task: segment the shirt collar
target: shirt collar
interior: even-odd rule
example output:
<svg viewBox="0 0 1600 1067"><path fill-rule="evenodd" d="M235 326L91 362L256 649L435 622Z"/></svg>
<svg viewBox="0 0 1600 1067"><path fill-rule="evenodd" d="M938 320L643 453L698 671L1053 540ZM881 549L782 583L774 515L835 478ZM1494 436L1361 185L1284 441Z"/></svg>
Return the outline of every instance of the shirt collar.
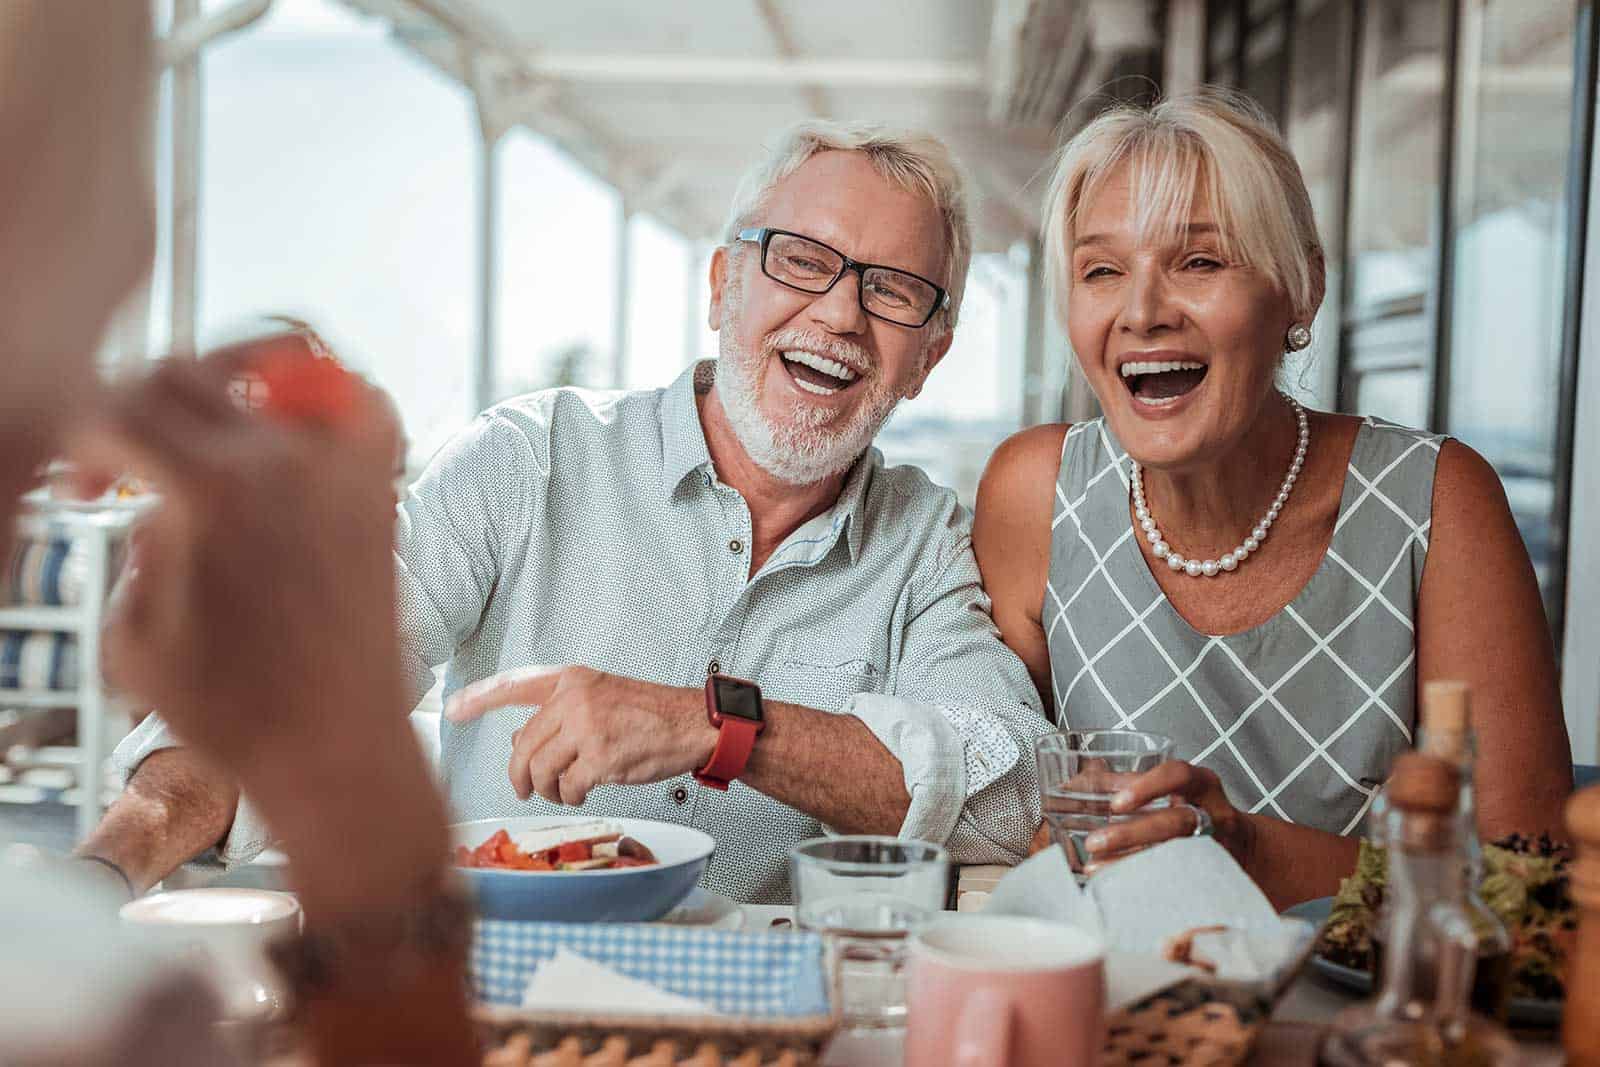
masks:
<svg viewBox="0 0 1600 1067"><path fill-rule="evenodd" d="M697 394L709 389L715 373L715 360L701 360L691 365L669 386L664 395L661 410L662 444L663 449L662 490L669 499L691 472L710 469L711 459L706 443L696 400Z"/></svg>
<svg viewBox="0 0 1600 1067"><path fill-rule="evenodd" d="M663 452L662 489L669 500L690 473L701 472L708 476L712 466L696 398L710 388L715 376L715 360L701 360L688 367L667 389L662 402L661 415ZM882 464L881 454L873 446L853 465L834 505L806 526L816 525L826 535L814 544L818 551L806 553L812 562L818 561L830 550L840 534L844 534L852 564L860 557L864 523L861 514L874 473Z"/></svg>
<svg viewBox="0 0 1600 1067"><path fill-rule="evenodd" d="M843 538L852 564L856 563L860 556L865 524L863 514L866 496L875 473L882 463L881 453L875 448L870 449L853 465L833 506L806 522L787 539L768 562L768 566L814 565L821 562Z"/></svg>
<svg viewBox="0 0 1600 1067"><path fill-rule="evenodd" d="M845 534L852 565L859 559L865 523L863 513L867 491L877 471L882 465L882 455L876 447L869 447L866 453L859 458L850 471L833 510L835 514L843 516L847 526Z"/></svg>

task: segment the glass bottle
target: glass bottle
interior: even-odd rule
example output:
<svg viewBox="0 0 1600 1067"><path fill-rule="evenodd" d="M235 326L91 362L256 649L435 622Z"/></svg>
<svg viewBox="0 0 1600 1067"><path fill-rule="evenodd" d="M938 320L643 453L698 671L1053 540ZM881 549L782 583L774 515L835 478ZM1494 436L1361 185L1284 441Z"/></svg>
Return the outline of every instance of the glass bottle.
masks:
<svg viewBox="0 0 1600 1067"><path fill-rule="evenodd" d="M1483 851L1477 829L1474 788L1475 746L1471 723L1469 686L1459 681L1435 680L1423 685L1417 740L1417 752L1451 762L1459 771L1460 791L1457 808L1458 840L1465 857L1466 873L1464 907L1477 939L1478 961L1472 999L1475 1010L1503 1021L1509 1004L1512 940L1509 930L1482 898L1480 891L1484 873ZM1372 821L1374 843L1387 845L1392 817L1386 787L1373 802ZM1373 942L1374 976L1381 975L1387 922L1382 914L1375 924Z"/></svg>
<svg viewBox="0 0 1600 1067"><path fill-rule="evenodd" d="M1341 1013L1320 1050L1321 1063L1334 1067L1390 1067L1400 1064L1422 1067L1484 1067L1517 1062L1517 1050L1499 1024L1472 1012L1470 1004L1479 944L1466 902L1467 864L1460 831L1461 774L1454 762L1420 753L1406 753L1397 760L1387 788L1390 803L1386 943L1378 993L1372 1000Z"/></svg>

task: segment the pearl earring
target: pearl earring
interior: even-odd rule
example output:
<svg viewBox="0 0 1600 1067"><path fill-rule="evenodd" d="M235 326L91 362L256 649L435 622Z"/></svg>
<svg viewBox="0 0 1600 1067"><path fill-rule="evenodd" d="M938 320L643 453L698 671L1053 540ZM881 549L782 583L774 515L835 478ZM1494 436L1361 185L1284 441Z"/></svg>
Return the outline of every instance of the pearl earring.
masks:
<svg viewBox="0 0 1600 1067"><path fill-rule="evenodd" d="M1310 329L1307 325L1297 323L1290 327L1286 336L1286 350L1296 352L1309 348L1312 338Z"/></svg>

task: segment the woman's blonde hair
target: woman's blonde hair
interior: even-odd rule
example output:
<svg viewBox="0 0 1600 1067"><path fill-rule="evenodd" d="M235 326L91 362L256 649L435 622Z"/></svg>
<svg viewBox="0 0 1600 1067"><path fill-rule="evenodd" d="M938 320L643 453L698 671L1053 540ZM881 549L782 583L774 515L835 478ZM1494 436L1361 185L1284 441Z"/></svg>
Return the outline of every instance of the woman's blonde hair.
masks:
<svg viewBox="0 0 1600 1067"><path fill-rule="evenodd" d="M1071 286L1071 246L1081 214L1110 177L1127 164L1135 231L1141 244L1158 245L1179 238L1190 217L1195 193L1202 189L1217 227L1223 257L1263 272L1289 300L1297 317L1308 323L1320 299L1324 255L1308 193L1298 165L1268 116L1245 95L1210 86L1145 107L1123 104L1104 110L1061 148L1044 202L1045 277L1064 325Z"/></svg>
<svg viewBox="0 0 1600 1067"><path fill-rule="evenodd" d="M861 152L880 175L909 191L927 196L941 216L946 252L946 287L951 301L943 316L946 330L955 326L963 296L971 256L972 242L964 175L945 144L927 133L893 129L876 123L808 120L786 129L768 155L741 178L724 230L724 243L732 243L741 230L756 223L774 187L818 153L832 150Z"/></svg>

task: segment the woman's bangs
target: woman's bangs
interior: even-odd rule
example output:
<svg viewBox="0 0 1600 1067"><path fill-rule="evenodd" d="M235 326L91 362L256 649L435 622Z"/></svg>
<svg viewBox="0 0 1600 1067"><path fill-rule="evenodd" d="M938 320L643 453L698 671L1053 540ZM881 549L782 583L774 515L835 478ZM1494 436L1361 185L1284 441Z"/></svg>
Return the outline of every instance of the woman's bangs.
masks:
<svg viewBox="0 0 1600 1067"><path fill-rule="evenodd" d="M1083 212L1114 176L1126 171L1130 197L1130 224L1139 248L1172 248L1187 244L1197 195L1204 195L1216 227L1220 254L1231 262L1241 262L1244 252L1235 236L1234 213L1221 195L1214 159L1193 139L1176 130L1145 127L1130 132L1103 157L1084 172L1079 194L1073 200L1072 232Z"/></svg>

